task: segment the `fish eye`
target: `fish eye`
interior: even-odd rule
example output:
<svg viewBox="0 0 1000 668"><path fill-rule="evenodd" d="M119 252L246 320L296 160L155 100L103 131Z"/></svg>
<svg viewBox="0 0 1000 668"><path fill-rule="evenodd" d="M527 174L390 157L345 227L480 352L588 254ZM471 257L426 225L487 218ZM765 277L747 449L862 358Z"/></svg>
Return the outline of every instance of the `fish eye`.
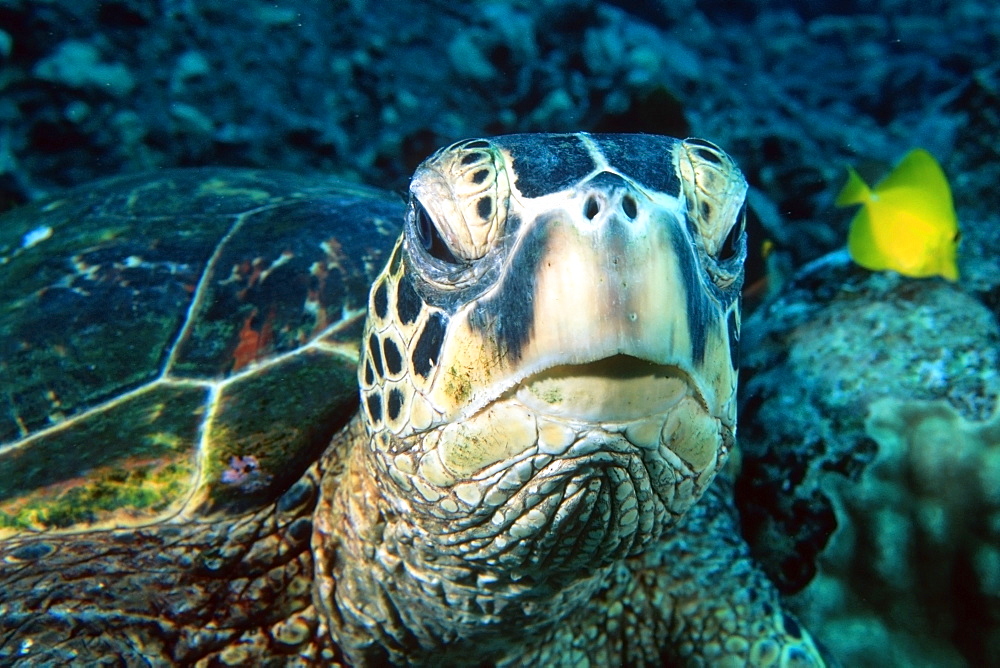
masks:
<svg viewBox="0 0 1000 668"><path fill-rule="evenodd" d="M422 204L414 198L411 202L412 217L417 238L420 240L423 250L436 259L452 264L461 264L447 246L437 227Z"/></svg>

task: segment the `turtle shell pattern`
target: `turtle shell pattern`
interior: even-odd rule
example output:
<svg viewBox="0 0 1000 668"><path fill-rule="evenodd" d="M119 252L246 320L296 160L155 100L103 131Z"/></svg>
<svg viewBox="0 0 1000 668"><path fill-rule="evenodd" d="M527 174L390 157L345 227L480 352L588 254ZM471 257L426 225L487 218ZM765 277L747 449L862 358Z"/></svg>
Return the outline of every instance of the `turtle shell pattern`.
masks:
<svg viewBox="0 0 1000 668"><path fill-rule="evenodd" d="M381 192L324 178L246 170L204 169L115 178L6 214L0 225L0 537L26 531L71 530L151 524L169 518L246 511L271 501L298 479L355 411L357 348L371 282L383 266L402 219L403 203Z"/></svg>

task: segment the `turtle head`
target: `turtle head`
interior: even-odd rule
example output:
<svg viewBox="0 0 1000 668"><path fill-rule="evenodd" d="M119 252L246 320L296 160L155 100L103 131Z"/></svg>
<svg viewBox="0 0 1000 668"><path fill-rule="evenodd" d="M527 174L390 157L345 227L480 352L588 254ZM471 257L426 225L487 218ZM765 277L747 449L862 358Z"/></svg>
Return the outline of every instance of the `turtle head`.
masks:
<svg viewBox="0 0 1000 668"><path fill-rule="evenodd" d="M380 484L397 511L469 562L497 563L519 573L581 571L638 552L678 520L709 484L734 442L740 294L746 245L743 229L744 179L730 157L709 142L642 135L517 135L460 142L438 152L420 166L412 179L404 232L371 292L359 373L364 417Z"/></svg>

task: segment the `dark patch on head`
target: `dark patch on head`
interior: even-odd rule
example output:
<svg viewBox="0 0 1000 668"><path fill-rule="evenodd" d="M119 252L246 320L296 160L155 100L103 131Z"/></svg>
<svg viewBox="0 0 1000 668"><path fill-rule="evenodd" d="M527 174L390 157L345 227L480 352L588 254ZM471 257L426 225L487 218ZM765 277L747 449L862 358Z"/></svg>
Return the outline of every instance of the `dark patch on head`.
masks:
<svg viewBox="0 0 1000 668"><path fill-rule="evenodd" d="M482 220L487 220L492 216L493 210L493 198L489 196L484 196L477 201L477 213Z"/></svg>
<svg viewBox="0 0 1000 668"><path fill-rule="evenodd" d="M796 639L800 639L802 636L801 629L796 620L786 613L782 613L782 619L785 630L790 636Z"/></svg>
<svg viewBox="0 0 1000 668"><path fill-rule="evenodd" d="M381 351L376 334L372 333L369 338L368 343L368 353L369 359L374 365L377 376L380 378L384 376L384 372Z"/></svg>
<svg viewBox="0 0 1000 668"><path fill-rule="evenodd" d="M388 314L388 299L386 281L380 281L376 287L373 296L373 305L376 316L380 319L384 320Z"/></svg>
<svg viewBox="0 0 1000 668"><path fill-rule="evenodd" d="M389 420L394 421L399 417L403 403L403 394L398 388L394 387L388 392L387 405L387 413Z"/></svg>
<svg viewBox="0 0 1000 668"><path fill-rule="evenodd" d="M367 395L365 401L369 418L372 424L376 424L382 420L382 408L381 395L376 390Z"/></svg>
<svg viewBox="0 0 1000 668"><path fill-rule="evenodd" d="M403 367L402 363L403 361L401 353L397 345L393 339L387 336L382 343L383 354L387 371L391 375L396 375L402 372Z"/></svg>
<svg viewBox="0 0 1000 668"><path fill-rule="evenodd" d="M514 183L523 196L531 198L563 190L577 183L594 170L596 166L586 147L577 135L510 135L497 138L494 143L508 150L513 158Z"/></svg>
<svg viewBox="0 0 1000 668"><path fill-rule="evenodd" d="M390 266L389 273L397 276L401 262L402 244L397 244L390 260Z"/></svg>
<svg viewBox="0 0 1000 668"><path fill-rule="evenodd" d="M403 324L409 324L414 322L420 313L422 303L413 286L410 276L402 276L397 284L396 297L396 304L398 317Z"/></svg>
<svg viewBox="0 0 1000 668"><path fill-rule="evenodd" d="M737 308L730 311L727 320L728 337L730 350L730 359L733 370L739 370L740 362L740 329L737 314L740 308L738 304Z"/></svg>
<svg viewBox="0 0 1000 668"><path fill-rule="evenodd" d="M464 156L461 160L461 164L465 165L469 165L479 161L482 159L482 154L478 152L470 153Z"/></svg>
<svg viewBox="0 0 1000 668"><path fill-rule="evenodd" d="M469 315L469 323L481 335L495 337L501 355L510 355L513 360L519 359L523 348L530 336L534 325L534 300L537 276L546 253L549 231L552 225L546 216L539 218L517 250L517 256L510 259L510 266L516 266L518 270L505 273L491 296L480 301Z"/></svg>
<svg viewBox="0 0 1000 668"><path fill-rule="evenodd" d="M462 148L468 149L477 148L489 148L490 144L488 141L481 139L471 141L462 145Z"/></svg>
<svg viewBox="0 0 1000 668"><path fill-rule="evenodd" d="M438 361L443 343L448 321L442 312L435 311L429 317L418 339L413 351L411 359L414 371L418 375L425 378L429 375L431 369Z"/></svg>
<svg viewBox="0 0 1000 668"><path fill-rule="evenodd" d="M623 174L649 188L676 197L680 192L680 181L674 165L673 156L680 142L673 138L654 135L625 134L619 135L606 135L598 134L591 137L599 146L608 163Z"/></svg>
<svg viewBox="0 0 1000 668"><path fill-rule="evenodd" d="M375 381L375 376L373 368L370 359L365 365L365 383L368 387L374 385Z"/></svg>
<svg viewBox="0 0 1000 668"><path fill-rule="evenodd" d="M627 190L632 192L629 182L618 173L607 171L602 171L586 181L585 186L598 189L610 194L616 191Z"/></svg>
<svg viewBox="0 0 1000 668"><path fill-rule="evenodd" d="M701 268L694 254L695 250L681 231L670 227L670 240L679 263L681 277L684 282L687 318L692 347L691 356L694 363L700 365L704 362L708 325L712 315L712 310L700 278Z"/></svg>
<svg viewBox="0 0 1000 668"><path fill-rule="evenodd" d="M489 170L485 169L481 169L472 174L471 180L477 184L482 184L485 180L489 174Z"/></svg>

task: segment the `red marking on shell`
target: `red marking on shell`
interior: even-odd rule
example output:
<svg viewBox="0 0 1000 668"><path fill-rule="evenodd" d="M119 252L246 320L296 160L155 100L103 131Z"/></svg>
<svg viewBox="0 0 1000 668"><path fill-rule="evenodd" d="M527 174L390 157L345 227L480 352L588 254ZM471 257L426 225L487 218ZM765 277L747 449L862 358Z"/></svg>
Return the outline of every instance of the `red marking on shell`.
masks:
<svg viewBox="0 0 1000 668"><path fill-rule="evenodd" d="M273 341L273 323L276 316L272 310L261 325L259 332L254 326L258 314L256 308L244 321L240 331L237 345L233 353L233 372L241 369L264 356L268 352Z"/></svg>
<svg viewBox="0 0 1000 668"><path fill-rule="evenodd" d="M343 270L344 263L347 259L341 243L335 238L331 237L321 243L321 247L324 251L327 257L327 268Z"/></svg>

